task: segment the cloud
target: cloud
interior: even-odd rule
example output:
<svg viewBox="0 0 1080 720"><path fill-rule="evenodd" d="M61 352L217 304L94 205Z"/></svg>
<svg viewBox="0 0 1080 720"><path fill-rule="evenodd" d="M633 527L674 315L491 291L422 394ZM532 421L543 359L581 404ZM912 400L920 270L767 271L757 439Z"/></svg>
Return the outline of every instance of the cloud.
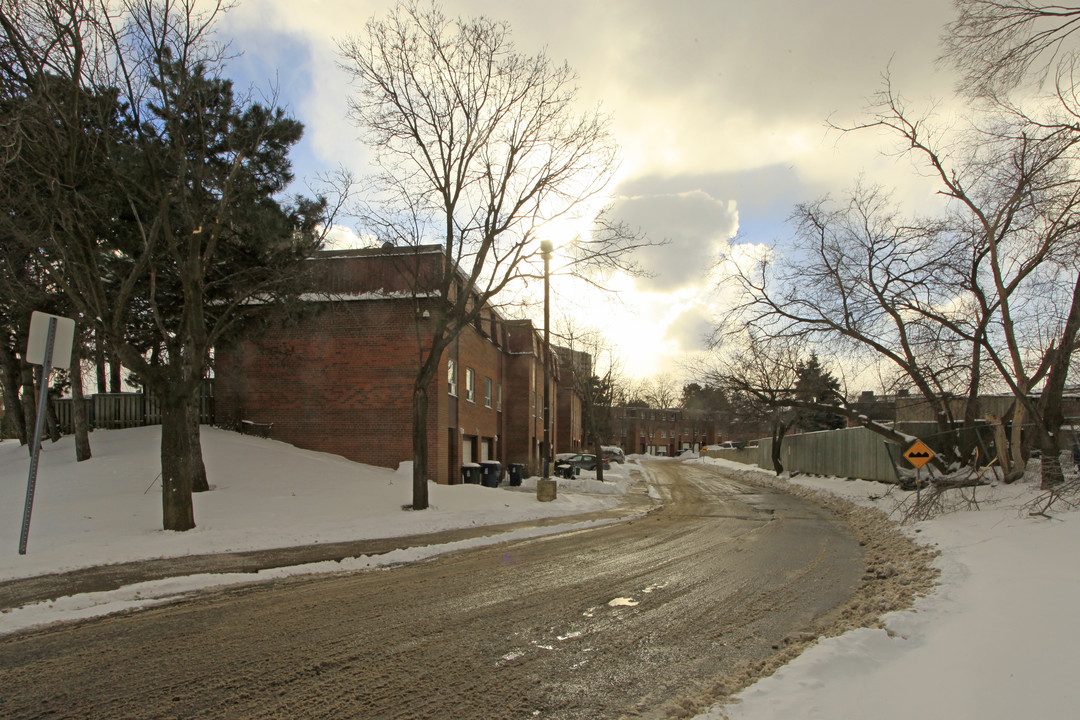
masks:
<svg viewBox="0 0 1080 720"><path fill-rule="evenodd" d="M698 345L693 328L702 326L693 304L718 310L731 298L719 297L706 275L718 254L734 241L733 256L762 252L790 234L784 223L794 204L845 190L859 174L899 189L897 197L916 209L937 201L908 163L878 154L893 147L891 139L869 132L841 136L825 128L827 119L843 124L865 119L866 99L881 87L881 74L889 69L895 89L916 103L930 97L945 98L941 110L947 113L955 76L936 64L942 27L955 13L951 3L933 0L887 3L847 0L747 2L743 0L622 0L548 0L543 3L496 0L438 0L449 16L484 16L509 22L518 51L530 54L545 51L556 63L564 60L577 71L582 107L598 105L612 116L611 130L622 151L616 199L618 217L671 244L641 251L638 260L658 275L651 279L620 283L621 307L592 302L580 312L611 331L639 375L678 363L678 355ZM363 32L367 19L388 13L396 0L245 0L227 16L222 35L234 41L232 50L255 56L243 73L259 84L279 76L283 101L307 128L294 156L298 178L344 165L358 174L368 173L369 152L346 117L346 100L355 89L337 66L336 40Z"/></svg>
<svg viewBox="0 0 1080 720"><path fill-rule="evenodd" d="M688 353L704 351L708 349L708 339L714 329L715 323L712 313L707 306L699 305L693 305L675 318L668 327L664 335L664 339L674 341L680 351Z"/></svg>
<svg viewBox="0 0 1080 720"><path fill-rule="evenodd" d="M611 209L615 218L644 233L653 241L665 241L666 244L647 247L638 250L635 258L653 277L639 279L638 287L653 291L668 292L701 282L717 259L718 254L737 231L739 222L737 209L733 201L716 199L704 191L695 190L678 194L642 195L620 198Z"/></svg>

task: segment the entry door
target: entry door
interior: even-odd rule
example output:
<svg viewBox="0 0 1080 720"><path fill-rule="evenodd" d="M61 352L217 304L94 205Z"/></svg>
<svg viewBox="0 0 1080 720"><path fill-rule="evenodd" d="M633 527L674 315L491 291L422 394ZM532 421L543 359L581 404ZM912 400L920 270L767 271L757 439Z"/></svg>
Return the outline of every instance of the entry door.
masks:
<svg viewBox="0 0 1080 720"><path fill-rule="evenodd" d="M473 454L473 438L469 436L464 436L462 444L462 464L474 463Z"/></svg>

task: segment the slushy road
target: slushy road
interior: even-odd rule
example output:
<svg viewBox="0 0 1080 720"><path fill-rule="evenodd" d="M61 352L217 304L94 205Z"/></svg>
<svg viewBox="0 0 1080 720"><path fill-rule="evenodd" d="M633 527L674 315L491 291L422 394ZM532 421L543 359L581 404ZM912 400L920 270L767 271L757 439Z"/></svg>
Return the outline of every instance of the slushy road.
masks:
<svg viewBox="0 0 1080 720"><path fill-rule="evenodd" d="M643 518L587 530L463 551L392 569L286 580L206 593L176 604L0 639L0 718L443 718L447 719L667 717L674 709L698 707L712 696L719 680L774 652L785 638L802 633L853 593L863 573L862 551L848 529L820 508L792 496L727 478L722 468L669 460L643 463L663 507Z"/></svg>

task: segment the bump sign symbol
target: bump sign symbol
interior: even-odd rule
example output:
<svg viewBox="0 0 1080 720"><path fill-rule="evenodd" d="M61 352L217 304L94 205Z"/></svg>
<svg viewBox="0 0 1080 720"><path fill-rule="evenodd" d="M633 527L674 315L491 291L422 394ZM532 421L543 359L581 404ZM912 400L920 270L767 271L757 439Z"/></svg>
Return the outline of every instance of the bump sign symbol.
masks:
<svg viewBox="0 0 1080 720"><path fill-rule="evenodd" d="M903 455L917 470L927 463L935 456L934 452L921 441L917 441L909 447Z"/></svg>

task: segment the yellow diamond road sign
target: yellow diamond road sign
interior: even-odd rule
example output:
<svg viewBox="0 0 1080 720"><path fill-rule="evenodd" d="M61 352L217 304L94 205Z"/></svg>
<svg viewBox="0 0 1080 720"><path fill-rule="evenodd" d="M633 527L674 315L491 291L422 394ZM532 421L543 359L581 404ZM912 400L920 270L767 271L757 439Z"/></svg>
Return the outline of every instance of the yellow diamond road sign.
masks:
<svg viewBox="0 0 1080 720"><path fill-rule="evenodd" d="M908 448L904 454L904 456L916 469L920 468L931 460L935 455L933 451L921 441L917 441Z"/></svg>

